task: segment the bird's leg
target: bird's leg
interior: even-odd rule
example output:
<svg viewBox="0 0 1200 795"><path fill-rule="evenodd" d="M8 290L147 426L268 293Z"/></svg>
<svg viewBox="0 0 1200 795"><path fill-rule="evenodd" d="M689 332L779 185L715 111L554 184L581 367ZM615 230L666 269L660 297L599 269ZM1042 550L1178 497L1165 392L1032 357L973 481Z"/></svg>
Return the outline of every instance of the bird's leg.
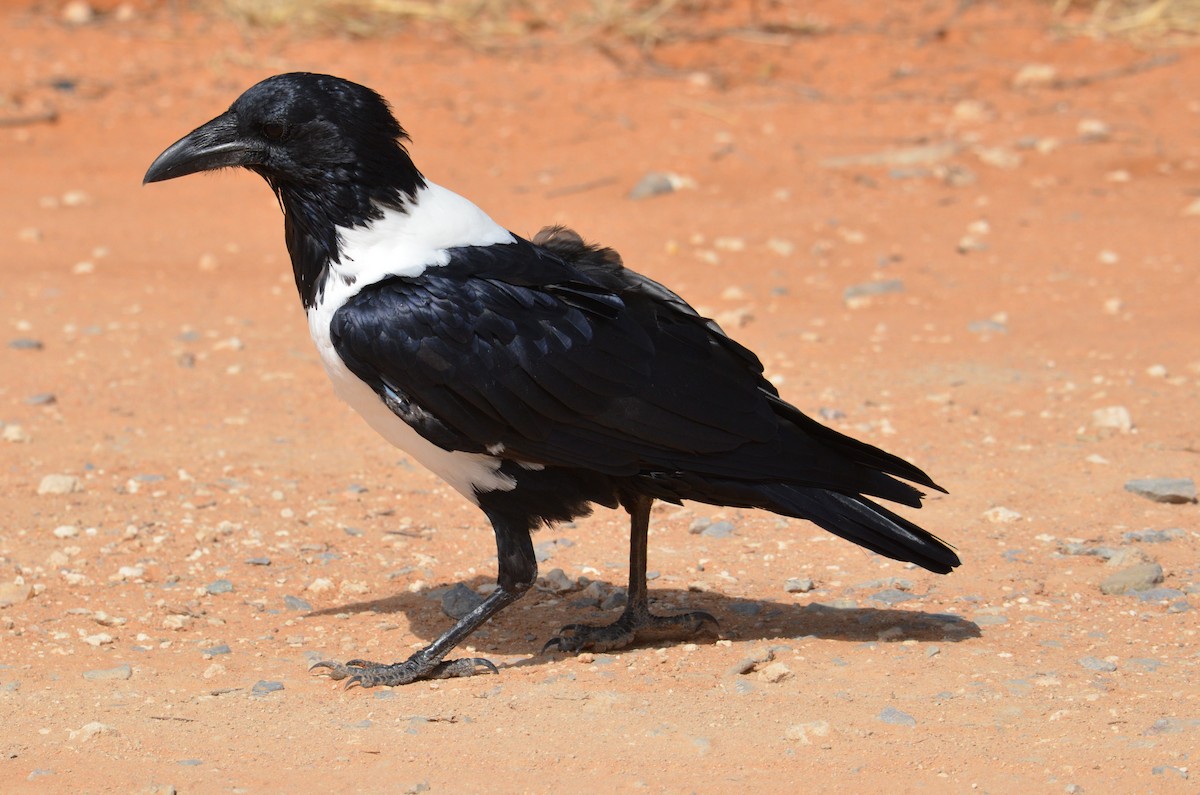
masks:
<svg viewBox="0 0 1200 795"><path fill-rule="evenodd" d="M489 618L519 598L531 587L537 576L537 566L528 525L489 515L496 533L498 564L497 589L446 632L404 661L386 664L357 659L346 662L322 661L314 664L310 669L325 668L333 680L348 679L347 687L356 683L364 688L379 685L396 686L422 680L471 676L485 669L495 674L498 670L490 661L480 658L442 659L454 648Z"/></svg>
<svg viewBox="0 0 1200 795"><path fill-rule="evenodd" d="M621 500L631 516L629 583L625 610L613 624L600 626L575 624L565 626L544 645L543 651L556 650L567 652L576 652L588 649L599 651L622 648L637 642L690 638L706 628L716 632L718 625L716 619L707 612L698 611L666 616L655 615L649 611L646 576L649 516L653 498L637 495Z"/></svg>

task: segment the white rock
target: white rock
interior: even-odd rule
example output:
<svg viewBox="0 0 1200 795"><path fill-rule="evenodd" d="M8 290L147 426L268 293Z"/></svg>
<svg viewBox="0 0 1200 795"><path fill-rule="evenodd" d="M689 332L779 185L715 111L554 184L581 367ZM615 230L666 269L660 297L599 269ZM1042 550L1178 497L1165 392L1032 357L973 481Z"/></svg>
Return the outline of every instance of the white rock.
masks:
<svg viewBox="0 0 1200 795"><path fill-rule="evenodd" d="M1128 409L1123 406L1110 406L1094 410L1092 414L1092 423L1095 428L1116 430L1121 433L1130 433L1134 426Z"/></svg>
<svg viewBox="0 0 1200 795"><path fill-rule="evenodd" d="M1057 78L1057 70L1053 65L1032 63L1024 66L1017 72L1012 81L1012 86L1017 89L1048 85Z"/></svg>
<svg viewBox="0 0 1200 795"><path fill-rule="evenodd" d="M983 516L987 521L998 524L1005 523L1011 523L1023 518L1020 513L1002 506L996 506L985 511Z"/></svg>
<svg viewBox="0 0 1200 795"><path fill-rule="evenodd" d="M117 731L115 727L96 721L85 724L79 730L71 730L69 733L69 740L76 741L85 742L90 740L99 735L106 734L116 734Z"/></svg>
<svg viewBox="0 0 1200 795"><path fill-rule="evenodd" d="M812 745L812 738L827 737L830 732L830 725L828 721L818 720L793 725L788 727L785 733L785 739L805 745Z"/></svg>
<svg viewBox="0 0 1200 795"><path fill-rule="evenodd" d="M37 489L38 495L62 495L83 491L81 480L75 476L59 474L51 474L43 477Z"/></svg>

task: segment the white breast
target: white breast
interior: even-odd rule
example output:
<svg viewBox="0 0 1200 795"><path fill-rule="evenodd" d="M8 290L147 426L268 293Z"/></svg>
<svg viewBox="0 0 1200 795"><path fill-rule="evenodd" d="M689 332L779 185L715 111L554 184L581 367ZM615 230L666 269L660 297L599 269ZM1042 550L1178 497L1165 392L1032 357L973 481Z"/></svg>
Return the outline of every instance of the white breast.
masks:
<svg viewBox="0 0 1200 795"><path fill-rule="evenodd" d="M390 411L374 391L347 369L331 343L330 323L335 312L363 288L390 276L417 277L428 268L446 265L449 259L447 249L460 246L514 243L514 237L468 200L430 182L409 205L407 213L384 209L384 216L364 227L339 228L341 263L331 264L320 300L307 312L310 332L336 393L353 408L383 437L418 461L474 503L477 492L512 489L516 482L499 471L500 459L490 455L448 451L429 442Z"/></svg>

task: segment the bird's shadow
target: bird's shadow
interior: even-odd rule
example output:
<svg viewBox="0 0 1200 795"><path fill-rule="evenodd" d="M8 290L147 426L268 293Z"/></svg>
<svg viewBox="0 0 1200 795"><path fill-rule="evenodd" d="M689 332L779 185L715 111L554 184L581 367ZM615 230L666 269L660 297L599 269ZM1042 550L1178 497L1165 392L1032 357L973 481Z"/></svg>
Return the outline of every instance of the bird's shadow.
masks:
<svg viewBox="0 0 1200 795"><path fill-rule="evenodd" d="M660 614L703 609L719 619L721 637L735 640L796 639L808 637L855 642L901 642L907 640L930 642L958 642L982 636L978 625L958 615L890 607L836 607L816 602L790 603L732 597L715 592L696 592L675 588L650 588L651 608ZM468 640L481 652L504 654L533 654L566 623L606 624L618 618L621 607L605 610L587 603L579 590L555 595L532 588L523 598L480 627ZM307 615L315 617L351 613L406 614L411 632L419 638L431 640L453 625L453 620L443 611L437 594L449 589L441 585L372 600L349 603L311 611ZM471 590L493 581L481 575L462 583ZM397 651L408 645L400 642Z"/></svg>

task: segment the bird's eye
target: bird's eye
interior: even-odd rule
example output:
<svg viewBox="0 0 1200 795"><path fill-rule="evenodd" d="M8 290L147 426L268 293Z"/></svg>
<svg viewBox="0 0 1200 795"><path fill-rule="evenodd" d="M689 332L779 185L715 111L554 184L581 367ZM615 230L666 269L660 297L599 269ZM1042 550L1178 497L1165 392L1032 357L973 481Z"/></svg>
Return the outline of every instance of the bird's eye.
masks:
<svg viewBox="0 0 1200 795"><path fill-rule="evenodd" d="M274 141L278 141L283 139L286 133L286 126L279 122L267 122L262 127L262 134L269 140Z"/></svg>

